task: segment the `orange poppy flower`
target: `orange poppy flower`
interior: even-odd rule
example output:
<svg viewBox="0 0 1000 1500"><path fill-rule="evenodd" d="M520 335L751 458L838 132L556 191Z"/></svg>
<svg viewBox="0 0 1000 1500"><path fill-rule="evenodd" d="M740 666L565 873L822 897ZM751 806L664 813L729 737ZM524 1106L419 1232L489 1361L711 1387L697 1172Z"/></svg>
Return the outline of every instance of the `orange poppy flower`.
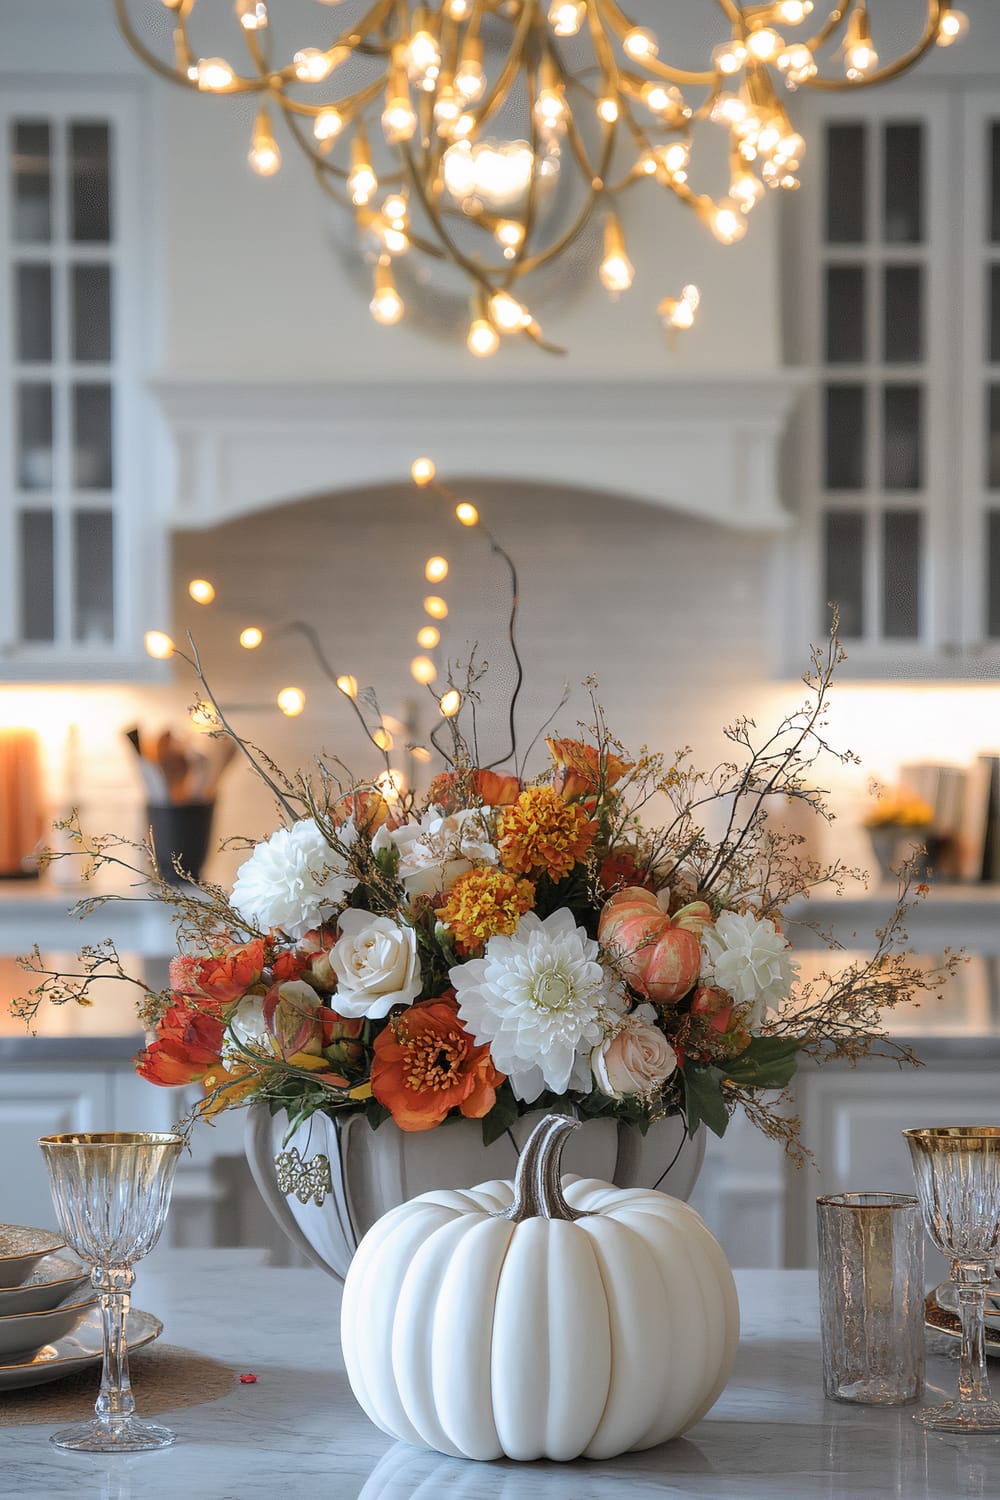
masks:
<svg viewBox="0 0 1000 1500"><path fill-rule="evenodd" d="M136 1071L148 1081L165 1086L184 1084L199 1080L220 1061L224 1031L223 1023L216 1017L179 1002L171 1007L158 1022L156 1039L136 1058Z"/></svg>
<svg viewBox="0 0 1000 1500"><path fill-rule="evenodd" d="M547 738L546 742L558 769L554 783L555 788L566 801L594 794L602 785L606 789L615 785L634 766L605 750L603 755L597 747L576 740Z"/></svg>
<svg viewBox="0 0 1000 1500"><path fill-rule="evenodd" d="M466 1118L483 1118L494 1106L497 1088L505 1078L492 1064L488 1045L477 1045L460 1021L453 997L417 1003L399 1017L390 1021L375 1040L371 1084L375 1098L385 1107L401 1130L414 1132L429 1129L441 1123L452 1108L458 1108Z"/></svg>
<svg viewBox="0 0 1000 1500"><path fill-rule="evenodd" d="M490 807L511 805L520 793L521 787L519 779L514 775L498 773L492 770L475 768L464 772L452 772L440 773L434 777L428 790L428 802L442 806L446 813L457 811L469 802Z"/></svg>
<svg viewBox="0 0 1000 1500"><path fill-rule="evenodd" d="M211 999L224 1005L240 998L259 981L264 967L265 945L263 939L256 939L246 944L229 947L220 954L202 960L197 970L197 980L202 992Z"/></svg>

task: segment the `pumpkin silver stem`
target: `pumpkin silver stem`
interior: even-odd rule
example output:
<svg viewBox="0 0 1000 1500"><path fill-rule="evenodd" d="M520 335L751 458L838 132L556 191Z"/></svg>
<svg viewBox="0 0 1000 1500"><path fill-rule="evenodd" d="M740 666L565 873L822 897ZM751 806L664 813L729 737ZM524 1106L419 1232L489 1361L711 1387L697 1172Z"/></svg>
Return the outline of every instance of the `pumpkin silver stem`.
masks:
<svg viewBox="0 0 1000 1500"><path fill-rule="evenodd" d="M519 1157L514 1184L514 1202L501 1216L519 1222L535 1217L573 1221L589 1215L575 1210L566 1201L561 1190L561 1158L569 1133L577 1128L580 1122L564 1115L548 1115L541 1120L532 1132Z"/></svg>

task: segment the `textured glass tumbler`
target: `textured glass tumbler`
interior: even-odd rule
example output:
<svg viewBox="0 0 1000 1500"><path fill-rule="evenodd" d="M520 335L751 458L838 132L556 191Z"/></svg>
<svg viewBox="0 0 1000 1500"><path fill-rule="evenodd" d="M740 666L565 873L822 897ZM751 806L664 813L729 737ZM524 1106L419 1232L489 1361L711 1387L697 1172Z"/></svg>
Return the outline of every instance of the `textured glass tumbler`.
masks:
<svg viewBox="0 0 1000 1500"><path fill-rule="evenodd" d="M961 1342L958 1398L916 1413L916 1420L928 1427L946 1431L1000 1433L1000 1403L992 1399L986 1367L984 1339L984 1300L1000 1248L1000 1126L957 1126L913 1129L902 1132L909 1147L928 1234L940 1251L951 1259L951 1278L957 1287L961 1327Z"/></svg>
<svg viewBox="0 0 1000 1500"><path fill-rule="evenodd" d="M126 1326L134 1275L131 1266L153 1249L165 1221L182 1140L179 1135L140 1133L63 1134L40 1138L56 1213L68 1246L93 1267L92 1282L99 1295L103 1323L104 1361L100 1391L92 1421L56 1432L50 1440L55 1446L93 1452L133 1452L166 1447L175 1440L170 1429L136 1419L129 1377Z"/></svg>
<svg viewBox="0 0 1000 1500"><path fill-rule="evenodd" d="M820 1310L824 1389L826 1397L857 1403L892 1405L915 1401L922 1395L924 1370L924 1233L918 1198L894 1193L853 1192L817 1198Z"/></svg>

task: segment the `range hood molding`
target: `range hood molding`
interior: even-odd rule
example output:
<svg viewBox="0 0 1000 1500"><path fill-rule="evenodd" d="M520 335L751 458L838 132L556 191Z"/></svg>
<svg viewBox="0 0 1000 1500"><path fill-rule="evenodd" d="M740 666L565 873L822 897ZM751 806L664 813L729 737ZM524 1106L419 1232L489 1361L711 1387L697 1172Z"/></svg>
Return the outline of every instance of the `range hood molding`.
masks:
<svg viewBox="0 0 1000 1500"><path fill-rule="evenodd" d="M168 526L185 529L207 528L265 509L320 494L354 492L407 481L413 458L430 455L445 481L484 479L602 492L748 531L782 531L792 519L779 499L778 454L787 419L807 377L803 371L774 370L715 378L700 376L675 381L598 383L565 381L367 384L234 381L170 377L150 383L173 440L175 464L169 492L161 498Z"/></svg>

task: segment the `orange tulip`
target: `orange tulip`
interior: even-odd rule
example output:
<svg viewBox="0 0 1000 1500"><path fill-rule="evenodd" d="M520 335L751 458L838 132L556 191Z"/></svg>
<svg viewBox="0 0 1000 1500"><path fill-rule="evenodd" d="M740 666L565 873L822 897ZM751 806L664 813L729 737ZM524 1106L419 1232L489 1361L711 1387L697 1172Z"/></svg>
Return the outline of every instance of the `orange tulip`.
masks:
<svg viewBox="0 0 1000 1500"><path fill-rule="evenodd" d="M135 1060L136 1072L148 1081L164 1086L184 1084L202 1079L220 1061L224 1031L223 1022L215 1016L178 1002L170 1007L158 1023L156 1038Z"/></svg>
<svg viewBox="0 0 1000 1500"><path fill-rule="evenodd" d="M197 978L202 992L211 999L224 1005L240 998L260 980L264 967L265 947L263 939L256 939L246 944L229 947L220 954L202 960L198 967Z"/></svg>

